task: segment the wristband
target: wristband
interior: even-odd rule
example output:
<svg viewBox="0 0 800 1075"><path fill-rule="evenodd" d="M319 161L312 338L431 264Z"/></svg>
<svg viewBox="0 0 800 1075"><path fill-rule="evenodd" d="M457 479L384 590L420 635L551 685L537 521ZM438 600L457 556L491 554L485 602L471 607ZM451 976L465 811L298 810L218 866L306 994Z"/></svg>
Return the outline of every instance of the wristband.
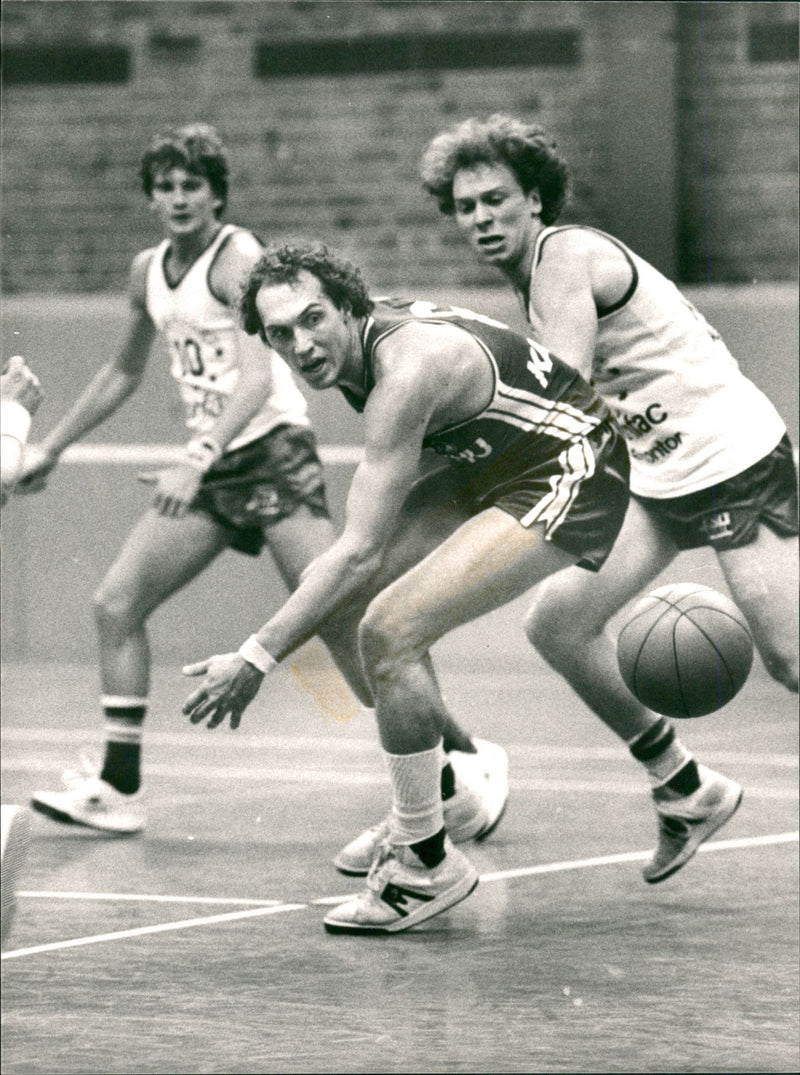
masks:
<svg viewBox="0 0 800 1075"><path fill-rule="evenodd" d="M15 400L1 400L0 405L0 433L10 436L24 444L27 439L31 424L31 414L22 404Z"/></svg>
<svg viewBox="0 0 800 1075"><path fill-rule="evenodd" d="M201 473L205 474L222 454L222 448L211 436L202 436L190 440L186 446L186 463Z"/></svg>
<svg viewBox="0 0 800 1075"><path fill-rule="evenodd" d="M238 654L258 670L265 675L271 672L277 667L278 663L259 642L255 634L249 637L238 650Z"/></svg>

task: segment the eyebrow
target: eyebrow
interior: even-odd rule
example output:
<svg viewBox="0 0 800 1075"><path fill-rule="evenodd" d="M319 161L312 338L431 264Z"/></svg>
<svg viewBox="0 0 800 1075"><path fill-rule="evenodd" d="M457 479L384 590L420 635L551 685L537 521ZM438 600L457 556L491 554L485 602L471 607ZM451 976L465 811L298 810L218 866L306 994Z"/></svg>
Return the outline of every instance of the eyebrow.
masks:
<svg viewBox="0 0 800 1075"><path fill-rule="evenodd" d="M322 304L316 299L305 306L298 315L291 321L298 322L310 311L315 307L322 308ZM268 332L273 329L279 329L289 327L290 322L271 322L264 325L264 331Z"/></svg>
<svg viewBox="0 0 800 1075"><path fill-rule="evenodd" d="M482 197L498 193L503 193L506 189L502 183L486 190L482 190L477 194L465 195L454 197L454 202L457 203L465 201L475 201Z"/></svg>

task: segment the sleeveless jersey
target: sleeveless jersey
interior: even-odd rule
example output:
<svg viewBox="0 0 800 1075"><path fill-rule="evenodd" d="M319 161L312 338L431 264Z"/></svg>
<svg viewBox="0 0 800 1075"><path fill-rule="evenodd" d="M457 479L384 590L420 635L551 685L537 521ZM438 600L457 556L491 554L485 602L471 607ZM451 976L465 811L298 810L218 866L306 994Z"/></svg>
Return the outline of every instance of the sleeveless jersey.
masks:
<svg viewBox="0 0 800 1075"><path fill-rule="evenodd" d="M783 422L769 399L745 376L716 331L668 279L615 238L595 229L587 229L605 237L622 252L632 269L633 279L627 293L609 309L598 309L598 326L592 383L611 408L627 440L631 463L631 491L647 498L672 498L710 487L745 470L774 449L786 430ZM537 237L531 276L532 282L547 237L566 228L546 227Z"/></svg>
<svg viewBox="0 0 800 1075"><path fill-rule="evenodd" d="M240 379L239 352L247 338L229 307L214 296L209 285L209 273L219 251L230 235L238 229L232 225L225 225L176 286L168 284L164 271L164 259L171 243L168 238L157 247L147 269L146 282L146 309L153 322L166 338L170 357L170 372L178 383L185 410L186 425L193 435L209 432L222 411ZM280 424L309 425L306 400L294 381L288 366L273 352L264 347L264 361L271 363L272 389L270 396L245 427L225 447L226 453L246 445Z"/></svg>
<svg viewBox="0 0 800 1075"><path fill-rule="evenodd" d="M375 351L382 340L408 322L455 325L466 332L479 344L492 370L494 383L492 398L482 411L462 422L427 435L422 445L450 458L453 463L483 468L501 460L513 447L521 469L537 458L556 456L588 434L610 415L608 409L578 373L532 341L521 336L503 324L459 307L438 307L430 302L379 298L365 324L362 340L365 363L363 391L358 394L342 387L343 396L361 412L375 383L373 368Z"/></svg>

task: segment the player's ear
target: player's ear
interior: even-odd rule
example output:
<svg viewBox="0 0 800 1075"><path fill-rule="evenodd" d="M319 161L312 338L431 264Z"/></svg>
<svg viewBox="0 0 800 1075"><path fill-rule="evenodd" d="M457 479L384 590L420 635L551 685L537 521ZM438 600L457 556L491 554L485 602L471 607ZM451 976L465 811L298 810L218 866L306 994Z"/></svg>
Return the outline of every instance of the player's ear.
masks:
<svg viewBox="0 0 800 1075"><path fill-rule="evenodd" d="M542 211L542 200L538 188L534 188L527 194L527 198L531 211L531 215L540 216Z"/></svg>

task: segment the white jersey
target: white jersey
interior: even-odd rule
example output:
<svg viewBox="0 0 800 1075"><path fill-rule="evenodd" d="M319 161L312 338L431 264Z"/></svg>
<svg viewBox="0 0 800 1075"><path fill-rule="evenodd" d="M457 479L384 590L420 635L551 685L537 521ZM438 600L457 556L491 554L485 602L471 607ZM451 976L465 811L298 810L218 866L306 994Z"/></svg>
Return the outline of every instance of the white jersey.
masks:
<svg viewBox="0 0 800 1075"><path fill-rule="evenodd" d="M633 279L627 293L609 309L598 309L598 326L592 383L611 408L627 440L631 462L631 491L642 496L662 499L680 496L712 486L741 472L772 451L786 431L784 423L768 398L744 375L717 332L667 278L613 237L597 232L617 246L632 267ZM564 228L546 227L537 237L531 279L541 258L542 246L547 237Z"/></svg>
<svg viewBox="0 0 800 1075"><path fill-rule="evenodd" d="M230 308L212 294L209 284L209 274L217 254L230 235L238 229L232 225L225 225L176 286L169 285L164 272L164 260L171 240L164 240L156 249L147 269L146 284L146 309L153 322L166 338L169 350L171 374L178 383L185 408L186 424L193 436L211 431L240 377L239 353L247 338ZM309 425L306 400L296 384L288 367L278 355L264 347L264 360L271 363L272 389L269 397L243 430L224 447L226 452L242 447L281 424Z"/></svg>

